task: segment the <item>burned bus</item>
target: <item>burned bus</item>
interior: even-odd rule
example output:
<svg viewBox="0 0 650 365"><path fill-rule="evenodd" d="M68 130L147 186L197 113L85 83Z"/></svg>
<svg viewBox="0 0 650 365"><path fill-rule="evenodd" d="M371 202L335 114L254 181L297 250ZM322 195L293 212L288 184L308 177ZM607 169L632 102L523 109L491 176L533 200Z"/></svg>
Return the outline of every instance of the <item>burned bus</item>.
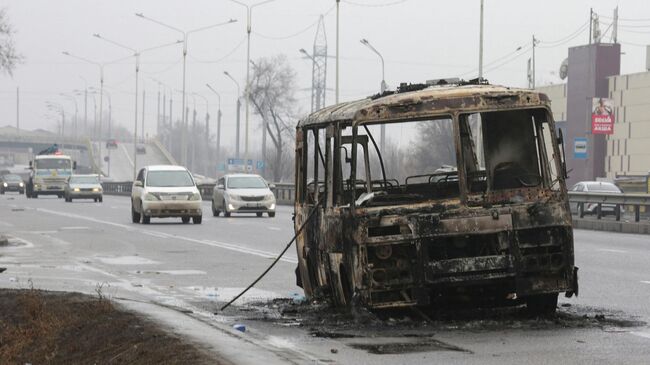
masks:
<svg viewBox="0 0 650 365"><path fill-rule="evenodd" d="M299 121L296 134L295 227L297 234L297 282L308 298L325 296L338 305L360 305L372 309L420 306L434 307L457 300L480 303L487 301L525 304L536 313L555 312L559 292L569 297L578 293L577 269L574 265L572 222L565 183L566 171L561 132L556 132L548 97L536 91L495 86L476 81L445 85L403 84L395 91L357 101L341 103L318 111Z"/></svg>

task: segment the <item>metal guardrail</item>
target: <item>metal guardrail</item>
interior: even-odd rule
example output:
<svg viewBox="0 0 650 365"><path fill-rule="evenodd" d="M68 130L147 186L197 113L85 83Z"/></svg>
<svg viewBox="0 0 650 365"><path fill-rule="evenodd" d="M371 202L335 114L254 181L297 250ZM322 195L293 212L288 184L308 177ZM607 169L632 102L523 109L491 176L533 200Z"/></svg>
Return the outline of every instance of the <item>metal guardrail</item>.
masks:
<svg viewBox="0 0 650 365"><path fill-rule="evenodd" d="M276 183L274 188L271 189L276 197L276 203L280 205L292 205L294 200L294 193L295 189L294 184L282 183ZM109 195L130 196L133 182L131 181L120 182L104 181L102 184L104 194ZM203 201L209 201L211 200L215 184L199 184L197 187L201 193Z"/></svg>
<svg viewBox="0 0 650 365"><path fill-rule="evenodd" d="M615 211L616 213L616 220L620 221L623 206L632 207L634 212L635 222L639 222L640 220L641 207L650 207L650 194L636 194L630 193L616 194L596 193L574 192L569 192L569 199L570 203L577 203L580 218L584 218L584 204L597 204L597 218L602 219L602 204L612 204L616 205Z"/></svg>

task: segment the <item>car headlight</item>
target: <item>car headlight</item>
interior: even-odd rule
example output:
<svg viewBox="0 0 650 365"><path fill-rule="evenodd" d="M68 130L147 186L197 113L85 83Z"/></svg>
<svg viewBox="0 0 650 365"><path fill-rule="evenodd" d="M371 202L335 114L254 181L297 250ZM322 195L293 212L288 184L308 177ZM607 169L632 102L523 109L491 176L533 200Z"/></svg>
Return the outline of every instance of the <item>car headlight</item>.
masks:
<svg viewBox="0 0 650 365"><path fill-rule="evenodd" d="M156 201L160 199L155 195L151 193L147 193L144 200L149 201Z"/></svg>
<svg viewBox="0 0 650 365"><path fill-rule="evenodd" d="M94 192L98 192L102 189L98 188L93 188L92 191Z"/></svg>
<svg viewBox="0 0 650 365"><path fill-rule="evenodd" d="M190 197L189 200L196 201L201 200L201 194L197 192L193 193Z"/></svg>
<svg viewBox="0 0 650 365"><path fill-rule="evenodd" d="M230 194L228 195L230 199L235 200L241 200L239 195L235 194Z"/></svg>
<svg viewBox="0 0 650 365"><path fill-rule="evenodd" d="M21 181L19 184L20 187L23 187L24 185L23 181L22 183Z"/></svg>
<svg viewBox="0 0 650 365"><path fill-rule="evenodd" d="M75 192L79 192L80 190L80 188L74 188L73 191Z"/></svg>
<svg viewBox="0 0 650 365"><path fill-rule="evenodd" d="M8 185L6 182L4 183L3 184L4 187L8 187Z"/></svg>

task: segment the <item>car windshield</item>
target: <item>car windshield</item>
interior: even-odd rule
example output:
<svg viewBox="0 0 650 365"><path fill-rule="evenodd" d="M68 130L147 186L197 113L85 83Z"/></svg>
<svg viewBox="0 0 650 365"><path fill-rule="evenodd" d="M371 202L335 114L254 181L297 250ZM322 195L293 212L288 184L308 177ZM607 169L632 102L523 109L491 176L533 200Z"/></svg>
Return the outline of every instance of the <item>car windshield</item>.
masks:
<svg viewBox="0 0 650 365"><path fill-rule="evenodd" d="M47 159L40 159L35 161L35 167L38 169L53 169L62 170L67 169L67 170L71 169L71 163L69 159L57 158L49 158Z"/></svg>
<svg viewBox="0 0 650 365"><path fill-rule="evenodd" d="M617 193L621 192L619 188L616 186L612 184L591 183L593 184L587 184L587 187L588 191L593 192L612 192Z"/></svg>
<svg viewBox="0 0 650 365"><path fill-rule="evenodd" d="M233 189L257 189L266 188L267 186L263 179L257 176L248 176L244 177L230 177L228 180L228 188Z"/></svg>
<svg viewBox="0 0 650 365"><path fill-rule="evenodd" d="M99 183L99 181L97 177L93 176L78 176L76 177L71 177L69 183L72 184L95 184Z"/></svg>
<svg viewBox="0 0 650 365"><path fill-rule="evenodd" d="M147 175L146 185L152 187L187 187L194 186L194 182L191 177L188 171L180 170L175 171L149 171Z"/></svg>
<svg viewBox="0 0 650 365"><path fill-rule="evenodd" d="M5 175L3 178L4 181L11 182L19 182L23 180L17 175Z"/></svg>

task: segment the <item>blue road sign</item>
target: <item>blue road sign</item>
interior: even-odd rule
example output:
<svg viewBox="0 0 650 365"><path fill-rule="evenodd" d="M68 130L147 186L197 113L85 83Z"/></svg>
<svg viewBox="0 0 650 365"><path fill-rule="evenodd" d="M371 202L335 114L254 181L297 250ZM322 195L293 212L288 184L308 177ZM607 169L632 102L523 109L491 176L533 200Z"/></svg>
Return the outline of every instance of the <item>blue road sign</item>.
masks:
<svg viewBox="0 0 650 365"><path fill-rule="evenodd" d="M587 143L587 138L579 137L575 138L574 139L574 159L587 159L588 154L587 147L588 141Z"/></svg>

